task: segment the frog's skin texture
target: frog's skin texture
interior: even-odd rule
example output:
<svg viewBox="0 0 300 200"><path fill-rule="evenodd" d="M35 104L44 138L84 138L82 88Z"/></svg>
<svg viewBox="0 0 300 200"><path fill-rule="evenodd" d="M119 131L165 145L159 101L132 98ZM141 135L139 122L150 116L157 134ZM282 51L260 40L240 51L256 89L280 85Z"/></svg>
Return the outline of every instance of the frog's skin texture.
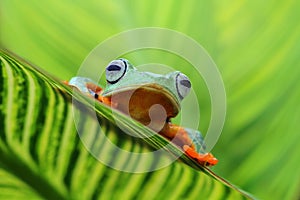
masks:
<svg viewBox="0 0 300 200"><path fill-rule="evenodd" d="M82 77L73 77L67 84L76 88L81 92L90 96L105 104L114 108L130 116L134 119L147 126L173 142L184 150L187 155L194 159L203 166L213 166L219 161L210 153L205 153L205 147L201 133L198 131L182 127L171 123L170 119L176 116L180 109L180 103L189 92L191 87L191 83L187 76L178 71L163 75L146 72L140 72L130 63L125 59L114 60L106 67L106 73L107 86L102 88L94 81L88 78Z"/></svg>

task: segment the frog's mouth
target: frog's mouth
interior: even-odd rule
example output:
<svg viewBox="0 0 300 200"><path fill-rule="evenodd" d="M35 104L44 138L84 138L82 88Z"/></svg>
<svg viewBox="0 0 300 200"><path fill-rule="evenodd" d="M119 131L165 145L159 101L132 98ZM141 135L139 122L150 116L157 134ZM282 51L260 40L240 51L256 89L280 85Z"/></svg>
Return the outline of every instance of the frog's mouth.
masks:
<svg viewBox="0 0 300 200"><path fill-rule="evenodd" d="M168 118L176 116L179 113L180 105L174 94L165 88L157 84L148 84L150 83L142 85L133 85L119 88L112 91L107 91L102 94L102 96L111 97L112 102L117 103L120 110L124 110L130 108L130 113L133 108L136 116L138 113L142 113L149 110L153 105L158 104L164 107L167 114Z"/></svg>

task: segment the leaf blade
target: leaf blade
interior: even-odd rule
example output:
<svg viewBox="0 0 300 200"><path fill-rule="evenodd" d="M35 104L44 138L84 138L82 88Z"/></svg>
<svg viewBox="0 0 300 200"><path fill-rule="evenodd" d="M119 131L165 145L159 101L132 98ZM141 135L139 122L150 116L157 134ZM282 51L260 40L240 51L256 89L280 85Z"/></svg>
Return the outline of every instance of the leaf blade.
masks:
<svg viewBox="0 0 300 200"><path fill-rule="evenodd" d="M202 167L185 155L180 158L188 164L198 170L202 170L205 174L179 162L174 162L169 166L154 172L138 174L122 172L106 166L95 159L82 143L76 132L81 128L84 134L80 136L89 138L89 145L98 145L96 149L113 162L121 166L127 165L126 159L134 163L133 167L141 166L150 168L162 162L166 155L159 157L152 156L150 160L143 162L139 160L131 160L131 156L123 158L119 155L111 156L113 151L105 142L99 141L93 142L97 138L106 136L123 148L130 150L134 149L139 153L151 152L155 148L165 148L170 152L181 155L181 150L173 144L166 146L169 142L158 134L152 136L153 132L147 128L118 112L112 114L109 108L99 103L94 104L93 100L78 93L73 93L71 89L58 82L29 65L4 52L1 52L1 65L6 64L5 70L10 67L35 79L35 94L39 98L26 98L37 108L32 112L41 113L48 109L54 109L46 114L36 115L23 113L25 120L19 120L20 123L24 123L34 124L30 134L20 135L19 129L11 129L5 130L0 135L10 136L9 143L1 137L0 150L1 158L0 163L1 169L15 176L35 191L40 197L61 199L74 198L106 198L110 197L147 198L150 193L153 198L162 197L168 198L171 194L175 198L203 195L207 197L227 197L234 196L242 199L251 198L248 194L215 175L208 169ZM76 112L85 113L85 121L75 127L72 116L74 107L71 102L71 97L75 98L78 103L75 107ZM142 141L125 135L113 124L114 120L133 133L149 137ZM19 93L15 92L12 97L14 110L30 108L31 111L33 106L18 107L24 99L16 98ZM160 184L166 187L157 187L151 180L161 180L161 176L166 178ZM101 122L106 131L101 133L95 124ZM196 177L203 187L196 188L193 181ZM90 115L95 110L97 114L98 120L94 122ZM140 184L149 189L142 191L136 186ZM1 116L10 110L8 106L6 109L1 109ZM11 78L16 79L23 77L12 73ZM21 84L22 89L26 90L29 84ZM130 190L124 190L124 184L129 186ZM53 118L48 123L44 123L49 117ZM12 119L18 115L13 115L8 119ZM9 79L1 77L4 82ZM1 90L2 98L6 97ZM12 91L12 88L2 88L8 90ZM169 192L177 188L173 194ZM4 84L4 87L9 87L9 84ZM87 184L91 187L82 187ZM40 106L41 102L46 106ZM51 105L57 107L47 107ZM6 125L10 123L6 120ZM48 128L43 128L45 124ZM32 120L30 123L26 120ZM52 123L53 127L49 127ZM24 131L30 132L26 129Z"/></svg>

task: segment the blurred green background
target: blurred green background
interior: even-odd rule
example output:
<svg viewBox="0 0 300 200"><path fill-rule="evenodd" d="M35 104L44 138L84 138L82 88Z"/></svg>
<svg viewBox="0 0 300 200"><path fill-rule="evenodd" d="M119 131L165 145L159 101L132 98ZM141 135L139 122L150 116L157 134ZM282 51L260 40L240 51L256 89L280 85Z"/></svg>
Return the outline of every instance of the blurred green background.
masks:
<svg viewBox="0 0 300 200"><path fill-rule="evenodd" d="M300 194L300 139L300 108L299 104L300 94L300 65L299 61L300 49L300 1L293 0L279 1L272 0L262 1L222 1L174 1L169 0L161 1L95 1L66 0L62 1L47 1L29 0L25 1L9 0L0 0L0 43L2 48L6 48L21 56L60 79L65 80L69 79L76 74L85 57L99 43L119 32L140 27L160 27L172 29L183 33L194 39L206 49L219 68L223 78L227 95L227 115L223 132L213 152L220 161L213 169L216 173L258 197L264 199L298 199ZM145 50L141 53L134 52L127 56L136 64L152 62L166 63L171 66L175 66L190 76L191 80L195 78L186 63L178 58L160 51ZM204 83L193 87L197 88L202 92L196 94L200 100L201 116L200 130L205 133L210 120L210 98Z"/></svg>

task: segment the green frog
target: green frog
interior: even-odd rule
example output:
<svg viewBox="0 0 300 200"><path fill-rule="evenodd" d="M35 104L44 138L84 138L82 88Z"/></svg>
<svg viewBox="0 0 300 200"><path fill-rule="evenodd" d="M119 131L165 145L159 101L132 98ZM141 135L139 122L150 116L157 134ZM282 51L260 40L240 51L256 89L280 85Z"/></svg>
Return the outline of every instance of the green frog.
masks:
<svg viewBox="0 0 300 200"><path fill-rule="evenodd" d="M219 162L211 153L205 153L205 146L203 138L199 131L182 127L178 125L172 124L170 119L174 117L179 113L181 101L188 95L191 88L191 83L188 77L182 73L178 71L173 72L163 75L147 72L138 71L128 60L121 58L110 62L106 69L106 78L107 84L105 88L100 87L98 84L89 78L83 77L73 77L67 84L76 88L81 92L94 98L103 103L128 115L132 118L147 126L173 142L181 148L189 156L203 166L213 166Z"/></svg>

